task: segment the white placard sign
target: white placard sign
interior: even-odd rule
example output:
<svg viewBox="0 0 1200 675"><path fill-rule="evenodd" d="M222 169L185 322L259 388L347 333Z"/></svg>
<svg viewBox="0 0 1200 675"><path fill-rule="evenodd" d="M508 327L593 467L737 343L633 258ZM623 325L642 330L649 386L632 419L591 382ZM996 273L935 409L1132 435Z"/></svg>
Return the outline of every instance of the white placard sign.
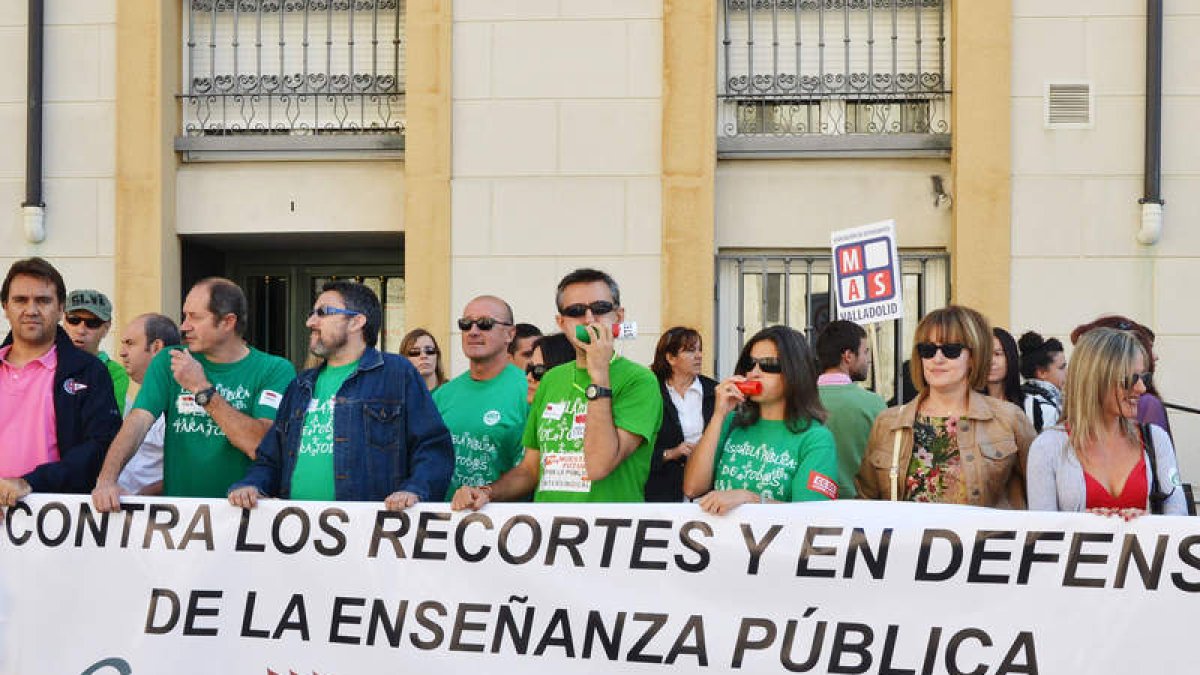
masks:
<svg viewBox="0 0 1200 675"><path fill-rule="evenodd" d="M902 279L896 244L895 221L890 220L833 232L831 238L834 277L837 301L837 319L855 322L862 325L903 318L904 310L902 296Z"/></svg>
<svg viewBox="0 0 1200 675"><path fill-rule="evenodd" d="M130 498L120 514L97 515L83 496L35 495L7 511L0 533L0 674L9 675L319 674L414 673L433 675L472 673L883 673L894 675L1086 673L1090 675L1191 672L1197 665L1192 645L1200 584L1200 519L1149 515L1129 522L1087 514L1027 513L965 507L857 501L739 507L725 517L706 516L693 504L491 504L477 514L453 513L446 504L424 504L402 513L383 512L376 504L268 501L249 512L219 500Z"/></svg>

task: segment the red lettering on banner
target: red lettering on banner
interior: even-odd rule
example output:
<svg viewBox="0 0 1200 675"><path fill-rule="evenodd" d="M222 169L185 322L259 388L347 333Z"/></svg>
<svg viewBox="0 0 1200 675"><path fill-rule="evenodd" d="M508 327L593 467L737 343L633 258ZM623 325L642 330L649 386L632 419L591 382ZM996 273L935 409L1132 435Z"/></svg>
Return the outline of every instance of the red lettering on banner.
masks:
<svg viewBox="0 0 1200 675"><path fill-rule="evenodd" d="M861 301L863 297L863 291L860 285L861 283L861 277L847 280L847 286L845 302L849 303Z"/></svg>
<svg viewBox="0 0 1200 675"><path fill-rule="evenodd" d="M863 250L861 246L850 246L839 249L839 270L842 275L861 271L863 268Z"/></svg>
<svg viewBox="0 0 1200 675"><path fill-rule="evenodd" d="M838 494L838 486L836 482L828 477L816 471L810 471L807 487L812 490L826 496L831 499L836 499Z"/></svg>
<svg viewBox="0 0 1200 675"><path fill-rule="evenodd" d="M868 292L869 298L885 298L894 295L893 290L892 279L890 270L883 270L874 272L868 275L869 283Z"/></svg>

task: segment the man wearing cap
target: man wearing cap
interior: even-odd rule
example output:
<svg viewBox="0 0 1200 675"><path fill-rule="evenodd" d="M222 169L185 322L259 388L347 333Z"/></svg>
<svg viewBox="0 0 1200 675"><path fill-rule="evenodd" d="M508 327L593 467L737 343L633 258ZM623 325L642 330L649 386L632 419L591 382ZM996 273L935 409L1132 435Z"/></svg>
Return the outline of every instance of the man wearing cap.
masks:
<svg viewBox="0 0 1200 675"><path fill-rule="evenodd" d="M60 273L43 258L29 258L12 264L0 288L0 303L12 331L0 346L0 462L0 506L11 506L31 492L87 493L93 487L105 450L120 426L120 418L112 391L112 382L102 364L95 357L75 347L65 332L59 326L67 293Z"/></svg>
<svg viewBox="0 0 1200 675"><path fill-rule="evenodd" d="M65 308L64 327L73 344L84 351L97 357L105 366L113 383L114 393L120 413L124 414L130 379L124 368L100 349L100 343L107 335L111 327L112 305L108 298L100 291L89 289L76 289L68 294Z"/></svg>

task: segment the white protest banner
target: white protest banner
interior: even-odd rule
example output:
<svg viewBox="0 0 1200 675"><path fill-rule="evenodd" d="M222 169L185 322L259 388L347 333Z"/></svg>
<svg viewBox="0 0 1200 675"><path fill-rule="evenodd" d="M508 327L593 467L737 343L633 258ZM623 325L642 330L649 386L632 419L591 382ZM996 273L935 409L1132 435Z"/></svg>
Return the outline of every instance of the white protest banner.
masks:
<svg viewBox="0 0 1200 675"><path fill-rule="evenodd" d="M707 517L694 505L596 505L492 504L478 514L451 513L445 504L422 505L401 514L381 511L374 505L267 501L245 513L217 500L128 500L122 513L99 517L81 497L42 495L9 509L0 532L0 673L11 675L311 674L408 673L755 673L818 672L934 675L1169 673L1195 669L1191 645L1200 590L1200 519L1148 516L1129 522L1086 514L1024 513L963 507L865 502L742 506L726 517Z"/></svg>
<svg viewBox="0 0 1200 675"><path fill-rule="evenodd" d="M896 243L895 224L893 219L864 226L831 232L833 267L837 301L837 318L865 325L903 317L901 272Z"/></svg>

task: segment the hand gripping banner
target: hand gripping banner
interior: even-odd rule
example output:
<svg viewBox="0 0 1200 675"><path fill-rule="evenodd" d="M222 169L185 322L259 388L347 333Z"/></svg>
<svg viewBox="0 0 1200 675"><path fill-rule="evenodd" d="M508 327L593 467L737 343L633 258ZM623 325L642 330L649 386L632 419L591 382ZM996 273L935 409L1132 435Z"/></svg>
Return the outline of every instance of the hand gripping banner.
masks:
<svg viewBox="0 0 1200 675"><path fill-rule="evenodd" d="M238 510L219 500L128 498L121 513L98 515L85 497L37 495L8 510L0 530L0 674L13 675L311 674L504 672L509 673L869 673L891 675L1182 672L1195 667L1192 644L1200 580L1200 521L1182 517L1143 517L1132 522L1084 514L1006 512L965 507L857 502L742 506L726 517L706 517L695 505L489 505L480 513L454 513L444 504L425 504L401 513L382 511L377 504L264 501L255 511Z"/></svg>

